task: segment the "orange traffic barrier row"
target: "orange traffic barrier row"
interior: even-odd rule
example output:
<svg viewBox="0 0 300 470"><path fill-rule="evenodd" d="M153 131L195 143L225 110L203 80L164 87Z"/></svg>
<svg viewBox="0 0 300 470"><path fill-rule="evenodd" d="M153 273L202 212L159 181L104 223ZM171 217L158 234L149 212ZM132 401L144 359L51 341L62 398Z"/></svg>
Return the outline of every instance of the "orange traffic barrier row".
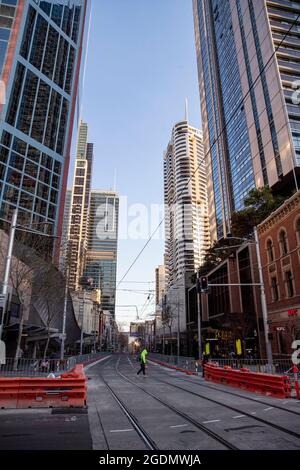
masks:
<svg viewBox="0 0 300 470"><path fill-rule="evenodd" d="M25 408L66 407L84 407L86 404L86 379L82 365L77 365L74 370L64 374L57 378L24 378L6 379L0 378L0 408L14 408L21 409Z"/></svg>
<svg viewBox="0 0 300 470"><path fill-rule="evenodd" d="M277 375L252 372L248 369L244 368L240 370L233 369L227 366L223 368L213 364L205 364L205 379L217 383L224 384L249 391L266 395L278 398L287 398L291 397L291 382L289 377Z"/></svg>

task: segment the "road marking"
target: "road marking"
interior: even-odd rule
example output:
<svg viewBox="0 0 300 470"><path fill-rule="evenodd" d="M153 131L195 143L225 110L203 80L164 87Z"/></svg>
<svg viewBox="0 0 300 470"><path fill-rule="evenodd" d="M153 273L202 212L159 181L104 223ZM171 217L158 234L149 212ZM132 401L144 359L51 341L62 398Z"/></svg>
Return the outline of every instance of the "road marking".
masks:
<svg viewBox="0 0 300 470"><path fill-rule="evenodd" d="M247 416L243 415L236 415L238 416L234 416L233 419L237 419L242 418Z"/></svg>
<svg viewBox="0 0 300 470"><path fill-rule="evenodd" d="M251 415L255 415L257 413L255 412L251 412Z"/></svg>
<svg viewBox="0 0 300 470"><path fill-rule="evenodd" d="M268 411L272 409L273 409L273 407L269 407L265 409L264 410L264 411Z"/></svg>
<svg viewBox="0 0 300 470"><path fill-rule="evenodd" d="M111 433L126 432L130 432L134 430L135 429L130 428L132 429L128 429L114 430L110 430Z"/></svg>
<svg viewBox="0 0 300 470"><path fill-rule="evenodd" d="M221 420L218 419L216 420L204 421L203 424L214 423L214 422L218 422Z"/></svg>
<svg viewBox="0 0 300 470"><path fill-rule="evenodd" d="M185 424L181 424L183 425L175 425L169 427L171 428L175 428L186 427L189 425Z"/></svg>

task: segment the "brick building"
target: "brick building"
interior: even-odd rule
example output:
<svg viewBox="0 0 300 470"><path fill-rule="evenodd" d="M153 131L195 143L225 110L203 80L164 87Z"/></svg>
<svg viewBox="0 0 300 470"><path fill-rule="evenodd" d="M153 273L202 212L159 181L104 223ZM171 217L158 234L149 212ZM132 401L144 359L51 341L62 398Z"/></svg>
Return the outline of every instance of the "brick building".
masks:
<svg viewBox="0 0 300 470"><path fill-rule="evenodd" d="M257 266L256 249L253 243L245 243L225 260L207 274L209 284L213 285L206 294L201 294L202 318L202 340L205 351L213 357L227 357L231 353L242 356L265 357L265 349L259 285L250 285L259 283ZM190 314L189 323L193 322L196 335L197 311L191 292L190 297ZM223 286L215 286L219 283ZM237 284L245 284L243 287Z"/></svg>
<svg viewBox="0 0 300 470"><path fill-rule="evenodd" d="M258 227L264 279L267 300L268 318L272 340L273 354L288 354L292 353L291 344L296 339L300 339L300 191L298 191L263 222Z"/></svg>

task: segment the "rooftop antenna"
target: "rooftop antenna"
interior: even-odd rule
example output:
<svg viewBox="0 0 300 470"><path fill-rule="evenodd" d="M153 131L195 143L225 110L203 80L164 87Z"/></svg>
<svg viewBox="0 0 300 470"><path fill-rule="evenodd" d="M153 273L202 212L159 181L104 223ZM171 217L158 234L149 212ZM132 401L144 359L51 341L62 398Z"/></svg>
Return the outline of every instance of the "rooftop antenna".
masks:
<svg viewBox="0 0 300 470"><path fill-rule="evenodd" d="M116 192L117 182L117 170L115 167L114 174L114 184L113 191Z"/></svg>
<svg viewBox="0 0 300 470"><path fill-rule="evenodd" d="M185 101L185 120L188 121L188 98L186 98Z"/></svg>

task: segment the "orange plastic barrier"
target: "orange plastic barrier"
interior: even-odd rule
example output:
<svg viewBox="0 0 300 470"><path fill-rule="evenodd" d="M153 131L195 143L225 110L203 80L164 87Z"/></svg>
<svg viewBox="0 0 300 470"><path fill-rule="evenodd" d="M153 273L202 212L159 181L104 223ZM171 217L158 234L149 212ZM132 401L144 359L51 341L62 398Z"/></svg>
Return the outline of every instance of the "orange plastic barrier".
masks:
<svg viewBox="0 0 300 470"><path fill-rule="evenodd" d="M84 407L86 404L86 379L82 365L77 365L74 370L68 373L64 374L58 378L29 378L7 379L0 379L0 408L16 408L20 409L27 408L64 407Z"/></svg>
<svg viewBox="0 0 300 470"><path fill-rule="evenodd" d="M18 396L20 384L20 379L18 378L11 378L13 379L0 377L0 408L17 408Z"/></svg>
<svg viewBox="0 0 300 470"><path fill-rule="evenodd" d="M205 364L205 379L217 383L224 384L249 391L266 395L278 398L287 398L291 397L291 382L289 376L284 376L251 372L247 369L239 370L232 369L227 367L226 369L217 366L213 364Z"/></svg>

